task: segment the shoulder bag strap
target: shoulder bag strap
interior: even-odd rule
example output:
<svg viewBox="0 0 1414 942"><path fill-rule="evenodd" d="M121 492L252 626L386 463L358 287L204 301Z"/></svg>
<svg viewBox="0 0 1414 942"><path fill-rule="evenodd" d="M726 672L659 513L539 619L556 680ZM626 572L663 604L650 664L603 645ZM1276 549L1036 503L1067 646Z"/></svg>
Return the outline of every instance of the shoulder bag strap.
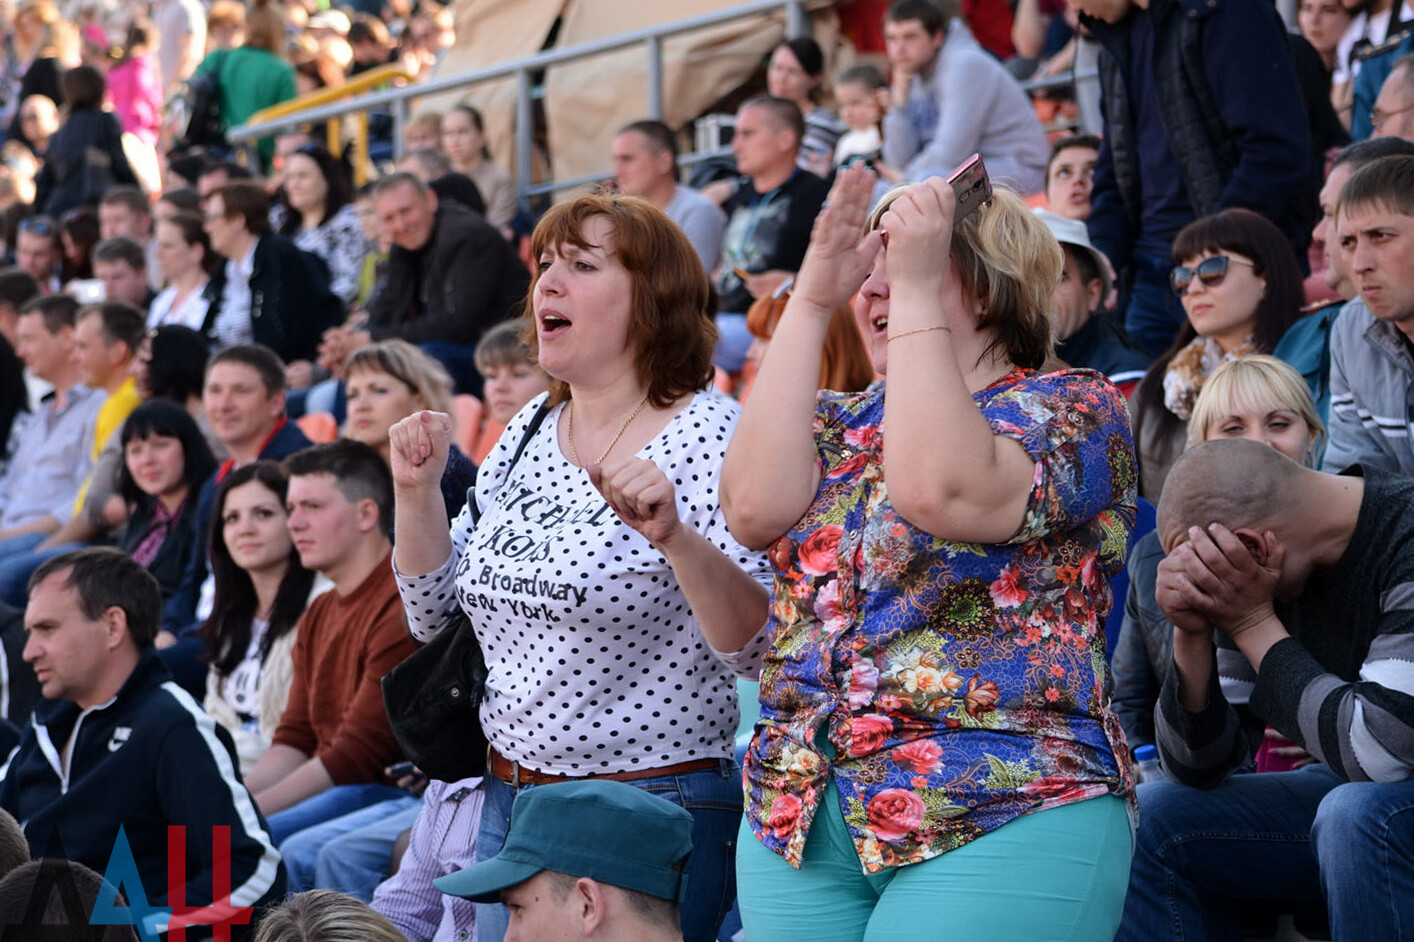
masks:
<svg viewBox="0 0 1414 942"><path fill-rule="evenodd" d="M507 477L524 452L530 440L544 422L552 408L549 404L548 399L539 408L530 421L506 469ZM479 523L480 513L475 498L475 484L467 489L467 505L470 510L473 526Z"/></svg>

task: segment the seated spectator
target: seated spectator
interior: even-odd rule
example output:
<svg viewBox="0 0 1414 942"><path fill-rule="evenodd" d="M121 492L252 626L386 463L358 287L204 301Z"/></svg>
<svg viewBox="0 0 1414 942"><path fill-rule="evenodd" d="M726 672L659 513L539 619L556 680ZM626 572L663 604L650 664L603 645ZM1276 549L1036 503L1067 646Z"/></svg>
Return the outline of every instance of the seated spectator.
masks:
<svg viewBox="0 0 1414 942"><path fill-rule="evenodd" d="M299 248L319 256L329 269L330 289L346 304L351 303L357 294L363 258L368 249L352 201L352 184L345 166L319 145L309 145L288 156L284 170L284 200L278 232L292 239Z"/></svg>
<svg viewBox="0 0 1414 942"><path fill-rule="evenodd" d="M873 163L883 179L896 181L898 174L892 168L882 169L882 141L881 124L889 103L889 82L874 65L862 64L846 69L835 81L834 93L841 119L848 129L840 138L835 147L834 164L840 166L859 161Z"/></svg>
<svg viewBox="0 0 1414 942"><path fill-rule="evenodd" d="M387 464L390 459L389 429L399 421L421 410L450 414L452 410L452 381L440 363L405 341L387 339L356 350L346 363L344 372L347 401L347 422L343 437L371 446ZM468 489L475 483L476 465L454 443L440 484L449 526L466 503Z"/></svg>
<svg viewBox="0 0 1414 942"><path fill-rule="evenodd" d="M1348 8L1339 0L1301 0L1297 12L1297 23L1300 33L1318 53L1329 77L1336 66L1336 55L1337 47L1354 14L1353 10ZM1343 116L1348 124L1348 113Z"/></svg>
<svg viewBox="0 0 1414 942"><path fill-rule="evenodd" d="M534 398L550 388L551 379L539 366L532 351L522 339L522 324L518 321L506 321L488 330L476 347L475 365L483 378L484 423L471 459L477 465L482 464L511 419Z"/></svg>
<svg viewBox="0 0 1414 942"><path fill-rule="evenodd" d="M517 211L516 185L511 175L493 162L485 141L484 124L480 111L465 103L453 106L442 118L440 147L451 161L453 170L469 177L474 181L486 204L485 218L491 225L504 234L509 232L509 226Z"/></svg>
<svg viewBox="0 0 1414 942"><path fill-rule="evenodd" d="M1111 289L1111 268L1108 260L1091 244L1083 221L1036 209L1036 213L1056 238L1064 253L1064 267L1053 297L1053 318L1056 343L1055 356L1070 366L1097 370L1108 376L1127 397L1144 375L1150 362L1147 356L1133 347L1127 337L1104 308Z"/></svg>
<svg viewBox="0 0 1414 942"><path fill-rule="evenodd" d="M383 21L366 13L358 13L353 16L347 38L353 57L349 72L351 76L388 64L394 60L395 43Z"/></svg>
<svg viewBox="0 0 1414 942"><path fill-rule="evenodd" d="M571 781L519 793L502 849L495 856L433 882L443 892L481 903L504 902L511 911L511 933L524 942L555 942L560 939L638 939L647 942L681 942L678 907L685 894L683 870L692 848L692 815L675 804L619 781Z"/></svg>
<svg viewBox="0 0 1414 942"><path fill-rule="evenodd" d="M60 228L52 217L41 215L26 218L20 221L16 238L15 263L37 281L43 293L52 294L60 290L64 256Z"/></svg>
<svg viewBox="0 0 1414 942"><path fill-rule="evenodd" d="M111 548L88 548L48 560L34 573L26 613L25 660L34 667L45 697L0 783L0 805L26 823L26 836L35 855L59 852L86 866L106 869L122 827L147 900L158 907L168 902L169 872L185 874L183 902L189 906L208 906L227 887L231 907L258 907L283 896L285 877L262 817L236 772L232 746L191 699L174 691L170 676L152 649L162 602L155 579L125 553ZM180 870L169 871L168 824L186 826ZM215 870L217 828L228 829L229 868L218 876ZM67 743L63 772L53 760L55 741ZM234 925L232 937L244 937L243 926Z"/></svg>
<svg viewBox="0 0 1414 942"><path fill-rule="evenodd" d="M73 511L74 498L92 467L95 418L105 399L104 392L82 385L74 355L74 320L79 305L64 294L33 299L22 308L17 323L17 352L30 374L52 386L52 391L43 397L14 447L0 485L0 556L34 550L50 534L57 532Z"/></svg>
<svg viewBox="0 0 1414 942"><path fill-rule="evenodd" d="M805 129L798 106L787 100L766 95L746 100L739 108L731 146L743 181L723 205L728 218L722 246L722 260L714 278L721 305L716 320L719 336L712 363L730 374L740 371L752 339L745 326L745 315L754 300L771 294L798 270L809 242L811 229L829 188L823 179L797 167L797 155Z"/></svg>
<svg viewBox="0 0 1414 942"><path fill-rule="evenodd" d="M305 829L400 793L383 780L383 768L400 758L382 704L380 679L415 649L406 625L391 562L392 480L386 464L371 448L358 442L339 441L312 447L287 460L289 530L303 566L327 576L334 588L313 601L301 620L293 652L293 683L271 747L261 756L246 779L262 810L270 816L272 837L276 844Z"/></svg>
<svg viewBox="0 0 1414 942"><path fill-rule="evenodd" d="M263 459L232 470L217 487L210 543L210 563L216 588L211 614L201 629L209 667L204 704L208 713L229 732L234 742L242 773L247 775L270 745L288 700L293 671L291 655L299 622L315 589L316 575L302 565L287 528L287 476L277 463Z"/></svg>
<svg viewBox="0 0 1414 942"><path fill-rule="evenodd" d="M800 109L805 123L805 131L797 157L799 167L822 177L828 177L833 171L835 146L847 127L838 116L819 104L824 67L824 54L818 43L811 37L805 36L780 41L771 52L766 70L767 94L791 101Z"/></svg>
<svg viewBox="0 0 1414 942"><path fill-rule="evenodd" d="M139 188L132 186L114 186L105 191L98 205L98 219L101 239L105 240L120 237L130 238L142 246L146 259L150 286L158 290L163 284L162 275L154 251L153 209L146 196ZM191 208L199 210L199 203Z"/></svg>
<svg viewBox="0 0 1414 942"><path fill-rule="evenodd" d="M270 349L256 345L238 345L215 353L208 364L202 396L206 416L214 435L229 457L203 486L198 496L198 546L208 546L217 485L233 470L259 459L279 460L310 445L302 431L285 417L284 365ZM210 608L202 604L208 569L204 552L195 556L178 593L167 604L157 645L176 648L163 654L184 687L199 692L204 688L206 668L196 660L203 646L195 633Z"/></svg>
<svg viewBox="0 0 1414 942"><path fill-rule="evenodd" d="M220 346L253 342L270 348L287 361L314 358L321 333L344 319L342 301L330 290L328 266L317 256L301 249L286 237L270 232L268 197L258 183L238 181L222 186L205 199L206 230L213 250L226 259L220 302L209 329Z"/></svg>
<svg viewBox="0 0 1414 942"><path fill-rule="evenodd" d="M1052 147L1050 157L1046 166L1046 206L1052 213L1073 220L1085 221L1090 213L1094 170L1101 142L1097 135L1081 134L1060 138Z"/></svg>
<svg viewBox="0 0 1414 942"><path fill-rule="evenodd" d="M185 186L166 190L158 200L152 210L154 219L158 221L168 218L178 212L193 212L199 215L201 211L201 200L197 190L190 186Z"/></svg>
<svg viewBox="0 0 1414 942"><path fill-rule="evenodd" d="M17 323L20 311L25 304L40 294L39 282L28 272L18 266L0 267L0 336L7 340L13 346L17 340Z"/></svg>
<svg viewBox="0 0 1414 942"><path fill-rule="evenodd" d="M94 277L102 281L104 288L106 301L126 304L139 311L145 319L154 294L148 283L147 261L142 247L138 242L126 237L116 237L98 242L93 251Z"/></svg>
<svg viewBox="0 0 1414 942"><path fill-rule="evenodd" d="M407 340L443 363L462 392L479 393L480 385L472 364L473 344L488 327L508 317L524 297L529 277L514 250L486 220L453 204L441 202L426 184L411 174L396 173L380 181L374 194L385 234L392 243L384 281L369 300L367 328L358 330L346 327L330 331L325 337L320 359L329 367L341 366L355 349L372 341L396 338Z"/></svg>
<svg viewBox="0 0 1414 942"><path fill-rule="evenodd" d="M1397 61L1382 85L1371 112L1372 137L1397 137L1414 142L1414 54L1407 54Z"/></svg>
<svg viewBox="0 0 1414 942"><path fill-rule="evenodd" d="M433 884L437 878L461 871L475 863L476 840L483 799L480 778L468 778L455 782L429 781L411 828L407 848L394 874L376 887L372 897L372 907L391 921L411 942L427 942L476 937L474 904L458 897L440 892ZM335 861L340 841L331 842L324 855Z"/></svg>
<svg viewBox="0 0 1414 942"><path fill-rule="evenodd" d="M1123 326L1140 348L1153 357L1163 353L1182 329L1186 314L1168 287L1171 245L1181 229L1199 217L1237 206L1252 209L1276 224L1298 251L1304 251L1317 179L1310 173L1311 135L1304 99L1289 49L1286 28L1270 3L1228 3L1192 7L1177 0L1072 0L1081 12L1081 24L1099 42L1104 114L1103 141L1095 168L1092 211L1087 222L1093 243L1111 260L1129 288Z"/></svg>
<svg viewBox="0 0 1414 942"><path fill-rule="evenodd" d="M1414 332L1414 156L1392 156L1376 160L1355 171L1341 190L1335 221L1344 266L1360 296L1345 307L1336 320L1330 336L1330 440L1322 465L1328 471L1338 471L1356 464L1414 476L1414 445L1409 436L1408 398L1414 386L1414 358L1409 349Z"/></svg>
<svg viewBox="0 0 1414 942"><path fill-rule="evenodd" d="M889 7L884 26L889 60L893 70L889 110L883 121L883 153L886 164L901 171L904 182L917 182L931 176L948 174L975 152L982 156L993 181L1007 184L1024 195L1045 189L1046 136L1024 91L1000 63L981 48L960 17L958 4L952 0L937 6L932 0L898 0Z"/></svg>
<svg viewBox="0 0 1414 942"><path fill-rule="evenodd" d="M261 109L295 98L297 94L293 68L285 57L287 38L283 4L275 0L253 0L244 16L244 24L240 42L235 48L215 50L197 66L196 74L215 74L220 88L220 116L223 127L232 128L245 123L250 116ZM273 155L273 140L266 138L257 143L261 162L267 165ZM214 34L215 28L208 21L208 30Z"/></svg>
<svg viewBox="0 0 1414 942"><path fill-rule="evenodd" d="M451 162L442 151L424 148L406 152L396 165L399 170L411 173L429 185L441 200L451 200L484 217L486 207L484 200L474 181L470 177L452 170Z"/></svg>
<svg viewBox="0 0 1414 942"><path fill-rule="evenodd" d="M37 158L43 158L47 150L49 141L60 126L60 115L58 106L53 99L43 94L35 94L29 96L22 101L16 116L21 135L15 139L23 142Z"/></svg>
<svg viewBox="0 0 1414 942"><path fill-rule="evenodd" d="M122 129L113 113L102 110L106 88L103 74L91 66L78 66L64 72L61 78L67 110L63 123L50 140L44 162L36 179L36 207L54 218L78 206L95 204L106 188L114 184L137 184L122 146Z"/></svg>
<svg viewBox="0 0 1414 942"><path fill-rule="evenodd" d="M218 309L222 285L213 281L213 275L224 270L223 262L211 247L201 216L197 213L182 211L160 220L156 226L155 251L166 285L153 299L148 309L147 323L150 329L168 325L185 327L199 332L210 329L209 317Z"/></svg>
<svg viewBox="0 0 1414 942"><path fill-rule="evenodd" d="M363 902L346 894L318 888L292 895L266 913L262 918L253 942L407 942L390 922Z"/></svg>
<svg viewBox="0 0 1414 942"><path fill-rule="evenodd" d="M404 151L424 149L442 150L442 113L435 111L422 111L412 117L405 126L403 143Z"/></svg>
<svg viewBox="0 0 1414 942"><path fill-rule="evenodd" d="M1157 504L1169 469L1183 446L1188 418L1205 381L1222 362L1250 353L1269 353L1300 313L1301 278L1291 246L1273 224L1249 210L1227 210L1193 222L1181 230L1173 245L1171 287L1189 316L1168 350L1153 363L1131 398L1135 446L1140 460L1140 495Z"/></svg>
<svg viewBox="0 0 1414 942"><path fill-rule="evenodd" d="M92 209L85 207L78 207L65 213L59 222L60 237L64 255L61 278L66 285L76 279L93 279L92 252L99 242L100 224Z"/></svg>
<svg viewBox="0 0 1414 942"><path fill-rule="evenodd" d="M119 442L123 458L117 477L117 494L128 504L127 524L118 545L156 577L164 602L176 592L194 554L203 551L197 541L197 493L217 464L198 426L183 406L164 398L138 405L123 425Z"/></svg>
<svg viewBox="0 0 1414 942"><path fill-rule="evenodd" d="M1256 441L1214 441L1192 448L1175 464L1158 511L1159 541L1168 555L1158 568L1156 601L1174 625L1173 652L1154 716L1162 765L1173 781L1139 785L1140 817L1124 919L1116 940L1241 939L1231 895L1284 900L1326 898L1333 939L1396 938L1414 915L1409 895L1388 889L1407 883L1410 866L1404 851L1414 840L1409 821L1414 713L1404 691L1411 689L1410 610L1404 599L1414 575L1414 480L1363 467L1339 476L1308 470ZM1230 640L1247 662L1251 712L1319 760L1298 771L1271 775L1230 775L1249 758L1250 748L1215 668L1215 631Z"/></svg>
<svg viewBox="0 0 1414 942"><path fill-rule="evenodd" d="M143 400L166 399L179 404L197 421L209 443L215 440L204 412L202 398L209 348L204 337L194 330L176 325L165 325L147 331L132 366L132 373L139 395ZM224 448L213 447L213 453L224 459Z"/></svg>
<svg viewBox="0 0 1414 942"><path fill-rule="evenodd" d="M1308 391L1291 367L1272 356L1254 354L1226 362L1215 371L1199 393L1187 431L1188 447L1215 439L1243 438L1267 444L1288 457L1309 467L1315 465L1325 431ZM1112 661L1114 707L1131 750L1143 744L1154 744L1154 709L1162 682L1172 658L1173 627L1155 599L1157 568L1164 555L1157 531L1151 531L1136 541L1129 558L1130 589L1124 604L1124 618ZM1229 701L1244 709L1251 690L1229 686L1226 659L1241 656L1228 646L1218 649L1220 674Z"/></svg>
<svg viewBox="0 0 1414 942"><path fill-rule="evenodd" d="M679 185L677 136L665 123L654 120L642 120L630 124L621 129L612 142L612 155L615 182L622 194L641 197L654 204L685 232L707 271L715 270L719 262L726 217L721 209L709 199L693 189Z"/></svg>

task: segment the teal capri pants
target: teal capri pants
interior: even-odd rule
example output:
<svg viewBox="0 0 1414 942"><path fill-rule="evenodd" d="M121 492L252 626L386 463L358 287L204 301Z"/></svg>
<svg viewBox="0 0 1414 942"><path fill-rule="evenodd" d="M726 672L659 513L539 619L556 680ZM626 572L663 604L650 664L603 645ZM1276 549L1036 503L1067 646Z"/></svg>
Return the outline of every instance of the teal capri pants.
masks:
<svg viewBox="0 0 1414 942"><path fill-rule="evenodd" d="M799 871L759 843L745 820L741 826L737 857L738 896L747 942L767 942L795 938L821 942L956 942L960 939L984 939L988 942L1109 942L1118 927L1125 899L1132 848L1130 820L1122 799L1109 795L1025 815L976 840L930 860L874 874L865 873L843 819L838 792L831 781L812 824Z"/></svg>

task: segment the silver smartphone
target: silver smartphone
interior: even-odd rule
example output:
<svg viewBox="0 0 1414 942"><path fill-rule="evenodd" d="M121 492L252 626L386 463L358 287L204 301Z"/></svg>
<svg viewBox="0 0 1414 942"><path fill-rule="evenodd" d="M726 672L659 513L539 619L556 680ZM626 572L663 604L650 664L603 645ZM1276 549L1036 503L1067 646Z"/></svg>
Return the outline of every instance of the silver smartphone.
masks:
<svg viewBox="0 0 1414 942"><path fill-rule="evenodd" d="M952 187L956 196L955 224L965 218L992 196L992 186L982 159L979 154L974 154L947 177L947 181Z"/></svg>

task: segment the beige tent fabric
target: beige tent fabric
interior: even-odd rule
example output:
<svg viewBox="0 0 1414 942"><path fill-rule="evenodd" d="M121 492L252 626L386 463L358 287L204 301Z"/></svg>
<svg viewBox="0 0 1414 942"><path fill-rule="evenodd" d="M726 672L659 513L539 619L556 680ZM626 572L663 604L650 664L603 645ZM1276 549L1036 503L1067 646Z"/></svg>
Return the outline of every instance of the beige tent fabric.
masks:
<svg viewBox="0 0 1414 942"><path fill-rule="evenodd" d="M647 60L646 46L557 66L546 73L545 109L554 175L561 180L607 171L611 141L618 127L648 115ZM676 36L663 42L664 88L664 121L678 129L746 81L759 68L772 47L786 35L784 13L738 20L712 29ZM676 21L733 5L719 0L678 0L669 4L632 4L614 0L572 0L556 44L562 48L663 23ZM828 52L836 49L839 37L837 18L828 6L813 14L814 36Z"/></svg>
<svg viewBox="0 0 1414 942"><path fill-rule="evenodd" d="M457 42L444 55L438 66L436 78L440 79L504 62L527 57L540 52L552 26L564 7L576 0L454 0L453 9ZM513 78L485 83L466 89L418 99L412 111L443 110L464 101L477 107L483 114L488 146L496 164L514 174L516 168L514 128L516 108L516 83Z"/></svg>

